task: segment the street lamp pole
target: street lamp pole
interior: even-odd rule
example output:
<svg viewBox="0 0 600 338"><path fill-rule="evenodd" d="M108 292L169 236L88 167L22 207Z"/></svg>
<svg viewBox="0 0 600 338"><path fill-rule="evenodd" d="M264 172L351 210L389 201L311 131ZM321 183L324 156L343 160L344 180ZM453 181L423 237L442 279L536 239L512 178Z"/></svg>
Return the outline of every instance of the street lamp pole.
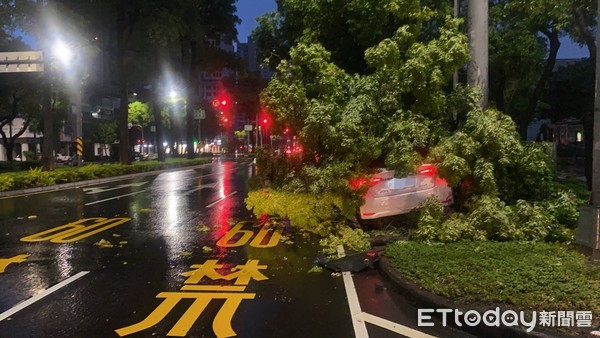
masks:
<svg viewBox="0 0 600 338"><path fill-rule="evenodd" d="M55 169L54 144L53 116L52 105L52 86L51 65L49 53L45 52L43 60L44 64L44 70L43 75L45 82L45 87L43 97L43 123L44 121L43 131L42 162L43 170L50 171Z"/></svg>

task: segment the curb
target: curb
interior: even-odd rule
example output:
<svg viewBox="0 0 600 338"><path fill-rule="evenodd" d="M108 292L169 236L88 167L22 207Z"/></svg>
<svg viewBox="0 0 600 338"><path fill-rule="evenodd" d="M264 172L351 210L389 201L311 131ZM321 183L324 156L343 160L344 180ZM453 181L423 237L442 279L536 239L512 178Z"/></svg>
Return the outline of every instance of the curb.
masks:
<svg viewBox="0 0 600 338"><path fill-rule="evenodd" d="M447 298L435 294L422 288L413 282L403 277L400 272L391 266L387 257L382 256L379 262L379 272L393 284L396 290L404 296L411 304L417 308L438 309L458 309L462 310L465 306L458 304ZM573 337L555 332L551 334L537 331L527 332L523 328L516 326L510 326L490 327L481 323L476 326L468 326L464 325L460 327L453 325L452 326L457 329L476 336L487 337L525 337L530 338ZM431 314L432 317L441 321L441 314L438 318L436 314Z"/></svg>
<svg viewBox="0 0 600 338"><path fill-rule="evenodd" d="M19 190L4 191L0 193L0 198L5 198L23 195L55 191L69 189L74 189L87 186L124 180L140 177L151 176L167 172L172 172L186 170L201 168L212 164L212 162L204 164L173 168L143 172L110 177L88 180L73 182L41 187L30 188Z"/></svg>

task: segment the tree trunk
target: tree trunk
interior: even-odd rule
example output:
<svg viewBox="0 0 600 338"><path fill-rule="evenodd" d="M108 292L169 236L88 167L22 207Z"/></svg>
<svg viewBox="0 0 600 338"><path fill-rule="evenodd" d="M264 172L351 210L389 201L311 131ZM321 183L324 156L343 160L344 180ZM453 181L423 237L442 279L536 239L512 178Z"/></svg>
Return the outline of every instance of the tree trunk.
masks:
<svg viewBox="0 0 600 338"><path fill-rule="evenodd" d="M528 125L533 117L538 103L543 93L546 84L552 75L553 70L555 65L558 51L560 47L559 34L556 29L552 29L552 31L543 31L542 33L547 36L550 43L550 47L547 61L541 76L532 94L525 110L519 119L520 131L522 138L526 138Z"/></svg>
<svg viewBox="0 0 600 338"><path fill-rule="evenodd" d="M158 160L160 162L165 162L166 159L164 146L163 145L163 138L164 130L162 122L162 114L161 116L162 106L157 81L153 81L152 90L154 91L152 109L153 116L154 118L156 138L155 146L157 150ZM159 60L159 58L156 59Z"/></svg>
<svg viewBox="0 0 600 338"><path fill-rule="evenodd" d="M468 84L473 87L479 88L482 96L479 103L480 109L485 109L488 104L489 89L488 66L488 1L476 0L469 0L468 9L468 22L469 48L471 59L468 65Z"/></svg>
<svg viewBox="0 0 600 338"><path fill-rule="evenodd" d="M54 115L52 103L52 85L51 64L49 60L45 59L44 64L44 73L45 87L43 91L42 113L43 115L43 139L44 141L42 145L42 169L45 171L50 171L54 170L56 166L54 152L54 140L53 115Z"/></svg>
<svg viewBox="0 0 600 338"><path fill-rule="evenodd" d="M131 155L129 143L128 116L128 105L127 78L125 74L126 70L125 63L127 35L130 28L128 23L128 19L126 11L126 4L122 3L120 4L118 13L117 22L117 43L115 56L116 56L117 71L119 75L119 87L120 105L118 117L119 133L119 160L121 164L131 164Z"/></svg>
<svg viewBox="0 0 600 338"><path fill-rule="evenodd" d="M119 55L118 67L121 78L119 86L120 100L120 105L118 117L119 133L119 137L120 141L119 146L119 158L121 164L131 164L131 156L129 139L128 118L128 98L126 78L124 74L125 70L124 63L124 55Z"/></svg>
<svg viewBox="0 0 600 338"><path fill-rule="evenodd" d="M197 51L195 41L190 39L185 42L188 46L189 56L187 68L188 70L188 82L189 86L187 87L186 96L186 141L187 145L186 150L188 159L195 159L194 137L195 129L194 111L195 101L195 94L197 91L197 84L195 70L196 53Z"/></svg>

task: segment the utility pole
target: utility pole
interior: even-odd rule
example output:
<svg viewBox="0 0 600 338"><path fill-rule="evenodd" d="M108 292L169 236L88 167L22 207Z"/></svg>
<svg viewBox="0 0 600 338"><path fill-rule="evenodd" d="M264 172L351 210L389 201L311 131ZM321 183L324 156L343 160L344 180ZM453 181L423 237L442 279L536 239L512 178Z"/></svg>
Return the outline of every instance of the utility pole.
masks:
<svg viewBox="0 0 600 338"><path fill-rule="evenodd" d="M592 177L592 188L590 205L585 205L580 207L580 213L579 222L576 235L576 242L583 252L591 256L592 260L600 260L600 52L600 48L596 48L595 83L595 93L593 121L593 142ZM596 22L600 23L600 0L598 0L597 5ZM596 28L596 46L600 46L600 30ZM584 135L584 137L592 137L592 135Z"/></svg>
<svg viewBox="0 0 600 338"><path fill-rule="evenodd" d="M482 0L469 0L468 9L468 20L469 48L471 59L468 66L468 83L469 85L480 89L482 96L479 105L481 109L486 109L488 102L489 91L488 82L488 1Z"/></svg>
<svg viewBox="0 0 600 338"><path fill-rule="evenodd" d="M43 134L42 157L42 166L44 171L51 171L55 169L54 144L53 116L54 114L52 106L52 87L51 64L49 57L49 52L44 57L44 71L43 75L45 82L42 105L43 123Z"/></svg>

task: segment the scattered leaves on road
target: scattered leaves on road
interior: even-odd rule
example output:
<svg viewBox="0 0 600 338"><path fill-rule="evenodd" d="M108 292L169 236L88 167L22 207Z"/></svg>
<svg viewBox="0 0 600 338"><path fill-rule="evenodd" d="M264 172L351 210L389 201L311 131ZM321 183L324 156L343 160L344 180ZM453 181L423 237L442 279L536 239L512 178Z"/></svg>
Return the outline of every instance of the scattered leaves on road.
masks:
<svg viewBox="0 0 600 338"><path fill-rule="evenodd" d="M35 215L30 215L32 216L28 216L29 221L30 220L37 219L37 216Z"/></svg>
<svg viewBox="0 0 600 338"><path fill-rule="evenodd" d="M121 237L121 235L117 234L112 234L112 236L116 238Z"/></svg>
<svg viewBox="0 0 600 338"><path fill-rule="evenodd" d="M307 273L318 273L323 272L323 268L320 266L316 266L316 265L314 266L310 269L309 269Z"/></svg>
<svg viewBox="0 0 600 338"><path fill-rule="evenodd" d="M190 252L181 252L180 255L183 256L189 256L193 254Z"/></svg>
<svg viewBox="0 0 600 338"><path fill-rule="evenodd" d="M149 208L143 208L139 210L141 211L139 212L144 212L149 213L147 212L151 212L155 209Z"/></svg>
<svg viewBox="0 0 600 338"><path fill-rule="evenodd" d="M111 248L115 246L109 241L104 239L101 239L101 240L93 244L102 248Z"/></svg>
<svg viewBox="0 0 600 338"><path fill-rule="evenodd" d="M206 225L202 223L201 223L197 226L197 230L201 232L209 232L211 228Z"/></svg>
<svg viewBox="0 0 600 338"><path fill-rule="evenodd" d="M208 253L208 252L212 252L213 250L213 248L207 246L203 246L203 252Z"/></svg>

